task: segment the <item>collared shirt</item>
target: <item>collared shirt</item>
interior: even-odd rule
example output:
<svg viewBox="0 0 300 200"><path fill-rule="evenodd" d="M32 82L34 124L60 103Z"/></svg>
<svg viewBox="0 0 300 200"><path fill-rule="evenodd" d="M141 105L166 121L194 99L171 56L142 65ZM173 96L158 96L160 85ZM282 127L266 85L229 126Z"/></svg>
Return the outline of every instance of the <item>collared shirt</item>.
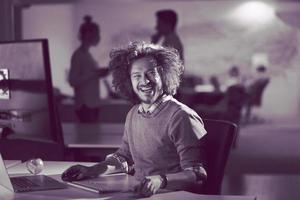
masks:
<svg viewBox="0 0 300 200"><path fill-rule="evenodd" d="M148 114L152 114L155 110L157 108L163 103L171 99L172 97L171 95L167 95L165 94L163 95L159 98L146 110L145 111L143 107L141 103L138 108L138 111L141 115L141 113Z"/></svg>

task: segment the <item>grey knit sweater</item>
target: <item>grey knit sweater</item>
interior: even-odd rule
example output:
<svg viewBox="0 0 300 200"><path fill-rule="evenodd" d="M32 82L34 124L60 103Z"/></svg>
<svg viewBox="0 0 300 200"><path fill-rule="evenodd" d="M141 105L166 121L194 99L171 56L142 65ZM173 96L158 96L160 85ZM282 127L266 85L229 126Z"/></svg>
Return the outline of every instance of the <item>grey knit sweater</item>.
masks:
<svg viewBox="0 0 300 200"><path fill-rule="evenodd" d="M128 163L130 164L134 163L135 175L137 179L141 179L145 176L159 174L175 173L202 163L201 156L201 150L196 142L206 134L202 120L195 111L173 98L163 103L150 114L140 113L138 110L138 105L133 106L127 115L126 119L125 128L122 145L117 151L116 154L125 157Z"/></svg>

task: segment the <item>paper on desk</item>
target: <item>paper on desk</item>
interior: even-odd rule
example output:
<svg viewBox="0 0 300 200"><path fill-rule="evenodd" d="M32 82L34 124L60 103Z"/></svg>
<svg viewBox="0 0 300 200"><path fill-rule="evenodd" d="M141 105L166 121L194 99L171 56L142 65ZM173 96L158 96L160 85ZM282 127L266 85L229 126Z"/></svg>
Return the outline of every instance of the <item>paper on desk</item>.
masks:
<svg viewBox="0 0 300 200"><path fill-rule="evenodd" d="M109 176L119 174L126 174L120 169L116 169L116 167L114 166L108 165L107 168L106 172L100 176Z"/></svg>

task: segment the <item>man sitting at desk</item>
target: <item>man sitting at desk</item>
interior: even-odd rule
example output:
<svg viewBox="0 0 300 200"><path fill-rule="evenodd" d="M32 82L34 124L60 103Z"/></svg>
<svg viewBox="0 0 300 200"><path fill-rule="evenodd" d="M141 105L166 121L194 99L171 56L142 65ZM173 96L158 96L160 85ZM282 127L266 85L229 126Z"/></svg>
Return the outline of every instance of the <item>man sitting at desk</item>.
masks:
<svg viewBox="0 0 300 200"><path fill-rule="evenodd" d="M175 94L180 82L180 76L183 72L184 68L181 62L177 50L143 42L135 42L126 47L113 50L110 55L111 59L110 63L110 67L113 72L113 84L117 92L135 104L126 116L125 129L121 147L113 154L107 156L105 160L91 167L79 165L73 166L65 171L62 176L63 180L71 181L95 177L105 172L110 165L130 174L134 174L135 177L140 183L134 187L135 191L144 196L149 196L156 193L159 189L164 188L172 190L185 189L190 186L195 185L201 185L206 179L206 171L204 167L204 153L202 137L206 134L202 120L194 110L179 102L171 96Z"/></svg>

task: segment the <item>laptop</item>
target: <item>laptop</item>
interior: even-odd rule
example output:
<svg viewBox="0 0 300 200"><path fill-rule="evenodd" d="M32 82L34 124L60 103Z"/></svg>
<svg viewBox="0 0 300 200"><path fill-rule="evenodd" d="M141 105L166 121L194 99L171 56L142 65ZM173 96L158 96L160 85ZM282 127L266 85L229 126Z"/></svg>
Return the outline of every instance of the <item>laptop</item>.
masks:
<svg viewBox="0 0 300 200"><path fill-rule="evenodd" d="M16 193L23 192L40 191L47 190L62 189L67 188L67 185L56 180L48 176L42 175L33 175L27 176L13 177L9 177L1 155L0 153L0 185L1 185L11 191Z"/></svg>

